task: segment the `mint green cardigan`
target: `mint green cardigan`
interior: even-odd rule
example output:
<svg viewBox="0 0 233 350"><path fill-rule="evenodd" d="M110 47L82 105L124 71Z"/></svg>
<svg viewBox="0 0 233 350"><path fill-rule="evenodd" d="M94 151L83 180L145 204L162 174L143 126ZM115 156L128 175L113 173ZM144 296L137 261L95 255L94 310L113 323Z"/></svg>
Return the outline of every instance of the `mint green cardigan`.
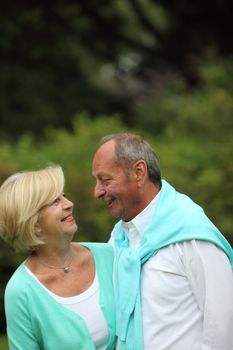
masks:
<svg viewBox="0 0 233 350"><path fill-rule="evenodd" d="M10 350L94 350L95 348L91 336L83 319L76 314L60 304L36 282L34 278L27 273L25 269L24 263L22 263L12 276L7 285L5 293L5 307L7 322L7 332ZM110 245L103 243L82 243L90 249L94 257L100 288L100 298L99 303L107 322L110 336L106 349L111 350L115 348L115 311L112 281L113 257L113 251Z"/></svg>

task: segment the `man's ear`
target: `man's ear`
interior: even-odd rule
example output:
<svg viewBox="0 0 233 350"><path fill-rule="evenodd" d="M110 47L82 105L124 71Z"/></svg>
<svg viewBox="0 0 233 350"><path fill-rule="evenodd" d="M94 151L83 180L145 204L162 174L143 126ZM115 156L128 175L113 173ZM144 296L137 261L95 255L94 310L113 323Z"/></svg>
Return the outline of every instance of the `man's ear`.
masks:
<svg viewBox="0 0 233 350"><path fill-rule="evenodd" d="M139 160L135 162L132 169L137 181L141 182L145 182L144 181L147 175L147 165L145 161L143 160Z"/></svg>

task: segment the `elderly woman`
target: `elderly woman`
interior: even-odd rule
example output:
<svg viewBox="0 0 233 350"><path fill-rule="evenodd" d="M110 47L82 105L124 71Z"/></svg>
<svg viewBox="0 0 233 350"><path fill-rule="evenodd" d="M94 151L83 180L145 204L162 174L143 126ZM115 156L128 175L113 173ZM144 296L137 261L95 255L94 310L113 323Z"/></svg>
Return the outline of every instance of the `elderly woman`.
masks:
<svg viewBox="0 0 233 350"><path fill-rule="evenodd" d="M30 252L29 257L20 265L11 278L7 285L5 293L5 307L7 323L7 332L10 350L68 350L115 349L115 316L112 280L113 252L110 245L102 243L74 243L72 239L77 229L77 225L73 215L73 203L64 195L64 175L61 167L55 166L40 170L23 172L12 175L3 183L0 189L0 236L15 248Z"/></svg>

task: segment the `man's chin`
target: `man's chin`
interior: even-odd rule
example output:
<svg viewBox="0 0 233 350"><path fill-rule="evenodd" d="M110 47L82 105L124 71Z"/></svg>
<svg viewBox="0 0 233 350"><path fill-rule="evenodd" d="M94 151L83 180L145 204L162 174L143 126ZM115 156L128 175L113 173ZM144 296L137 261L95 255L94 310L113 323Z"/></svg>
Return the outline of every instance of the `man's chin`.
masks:
<svg viewBox="0 0 233 350"><path fill-rule="evenodd" d="M113 218L117 219L121 219L121 216L119 212L110 207L109 209L110 209L111 214Z"/></svg>
<svg viewBox="0 0 233 350"><path fill-rule="evenodd" d="M115 213L111 211L111 214L113 218L117 219L121 219L120 215Z"/></svg>

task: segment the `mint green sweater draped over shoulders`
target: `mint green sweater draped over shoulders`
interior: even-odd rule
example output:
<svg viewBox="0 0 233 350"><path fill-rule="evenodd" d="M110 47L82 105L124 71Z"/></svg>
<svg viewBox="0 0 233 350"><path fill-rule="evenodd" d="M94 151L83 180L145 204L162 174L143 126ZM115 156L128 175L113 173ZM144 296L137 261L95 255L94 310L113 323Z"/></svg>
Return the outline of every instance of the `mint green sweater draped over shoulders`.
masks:
<svg viewBox="0 0 233 350"><path fill-rule="evenodd" d="M5 296L5 306L7 322L7 332L10 350L94 350L95 347L84 320L76 314L57 302L25 269L24 263L22 263L12 276L6 287ZM115 336L115 310L112 280L113 258L113 249L109 244L101 243L81 243L90 249L94 257L96 272L98 276L100 292L100 297L99 304L107 322L109 333L109 340L106 349L111 350L115 348L116 337Z"/></svg>
<svg viewBox="0 0 233 350"><path fill-rule="evenodd" d="M208 218L201 207L196 204L187 196L178 192L163 179L159 200L151 221L146 228L141 240L138 248L134 249L129 247L128 239L122 228L122 220L115 225L114 242L116 249L116 262L115 285L117 324L117 334L119 337L120 349L135 350L143 350L143 345L142 324L140 292L141 267L149 258L157 253L162 248L172 244L189 240L203 240L211 242L223 250L228 257L233 268L233 252L229 243L220 232Z"/></svg>

